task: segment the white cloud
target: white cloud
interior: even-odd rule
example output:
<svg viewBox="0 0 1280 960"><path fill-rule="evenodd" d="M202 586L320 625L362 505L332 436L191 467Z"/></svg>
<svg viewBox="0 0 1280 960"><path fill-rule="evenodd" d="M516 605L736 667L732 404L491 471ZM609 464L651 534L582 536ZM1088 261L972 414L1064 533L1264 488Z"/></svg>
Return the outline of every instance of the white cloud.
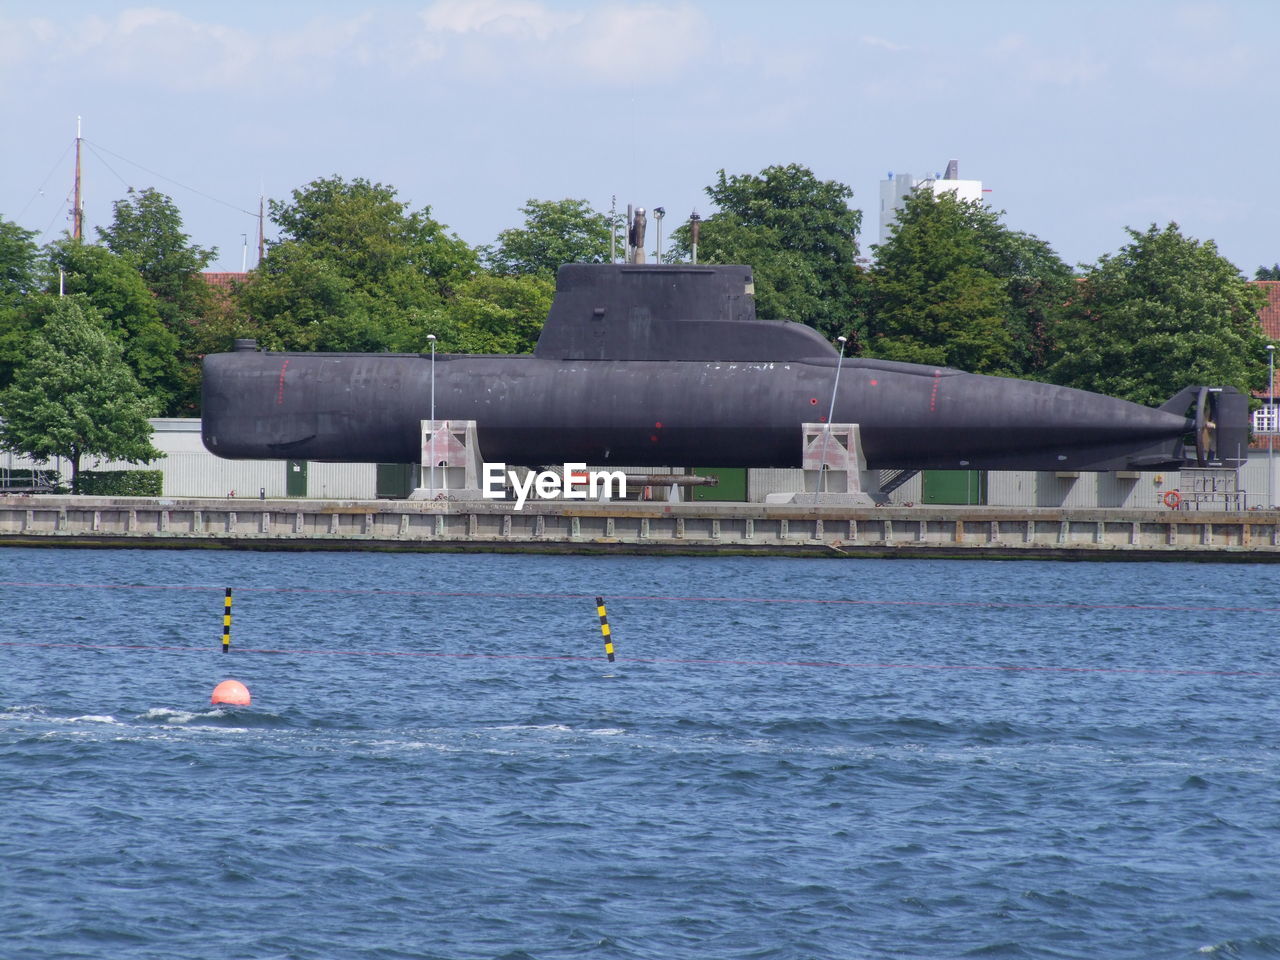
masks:
<svg viewBox="0 0 1280 960"><path fill-rule="evenodd" d="M235 28L196 21L172 11L154 8L124 10L113 22L106 22L103 30L95 24L91 35L80 39L97 53L108 68L123 76L146 78L163 77L166 82L180 89L202 90L223 85L234 85L248 75L259 46L251 36Z"/></svg>
<svg viewBox="0 0 1280 960"><path fill-rule="evenodd" d="M86 75L110 78L132 78L154 82L159 79L180 90L201 90L232 83L248 69L259 46L249 35L235 28L195 21L173 11L152 7L126 9L113 18L91 17L56 20L40 17L0 24L0 35L10 41L0 46L0 65L35 71L35 75L64 68L69 62L79 65Z"/></svg>
<svg viewBox="0 0 1280 960"><path fill-rule="evenodd" d="M558 11L537 0L438 0L419 14L422 31L415 48L420 59L451 61L469 73L486 75L495 81L508 81L512 75L575 73L598 83L634 84L637 67L647 79L656 76L670 83L676 74L692 66L705 51L710 33L705 15L689 4L638 3L612 3L574 12Z"/></svg>
<svg viewBox="0 0 1280 960"><path fill-rule="evenodd" d="M47 18L30 18L25 20L13 19L0 19L0 69L22 67L31 62L39 62L44 51L49 50L58 36L58 26Z"/></svg>
<svg viewBox="0 0 1280 960"><path fill-rule="evenodd" d="M712 34L706 13L691 3L624 0L564 8L542 0L437 0L417 12L389 7L344 18L324 15L294 19L271 31L244 27L214 14L190 14L177 4L128 7L93 17L62 14L0 20L0 74L10 96L18 94L18 84L57 83L73 63L76 75L152 87L159 85L188 94L221 94L248 89L324 89L341 76L353 79L352 66L376 73L374 79L409 76L428 68L438 78L464 78L480 86L551 82L658 87L678 84L707 56Z"/></svg>
<svg viewBox="0 0 1280 960"><path fill-rule="evenodd" d="M894 53L907 51L909 47L899 44L878 36L865 35L860 38L860 41L863 45L881 49Z"/></svg>
<svg viewBox="0 0 1280 960"><path fill-rule="evenodd" d="M556 13L535 0L439 0L419 13L421 31L413 47L418 60L441 60L452 51L467 50L473 60L488 45L524 40L544 41L558 30L562 30L578 17Z"/></svg>
<svg viewBox="0 0 1280 960"><path fill-rule="evenodd" d="M378 55L376 45L369 35L373 17L367 13L345 20L322 17L303 23L295 30L271 39L265 45L271 63L300 63L346 58L365 63Z"/></svg>
<svg viewBox="0 0 1280 960"><path fill-rule="evenodd" d="M530 35L541 40L581 19L581 15L555 12L535 0L440 0L424 11L419 16L428 33L450 33L461 34L487 32L510 35Z"/></svg>
<svg viewBox="0 0 1280 960"><path fill-rule="evenodd" d="M619 73L631 74L635 65L642 64L645 76L658 72L674 72L693 64L705 47L709 31L704 16L690 6L669 7L658 4L617 5L595 9L582 23L572 52L576 62L603 77Z"/></svg>
<svg viewBox="0 0 1280 960"><path fill-rule="evenodd" d="M174 89L181 92L210 94L269 85L316 88L327 85L333 72L322 65L341 60L365 65L380 56L368 29L372 18L365 14L344 20L323 17L297 22L289 29L275 34L253 33L236 26L195 19L172 9L157 7L128 7L111 17L34 18L0 22L0 68L12 71L8 80L13 83L19 69L34 82L52 82L73 63L81 76Z"/></svg>

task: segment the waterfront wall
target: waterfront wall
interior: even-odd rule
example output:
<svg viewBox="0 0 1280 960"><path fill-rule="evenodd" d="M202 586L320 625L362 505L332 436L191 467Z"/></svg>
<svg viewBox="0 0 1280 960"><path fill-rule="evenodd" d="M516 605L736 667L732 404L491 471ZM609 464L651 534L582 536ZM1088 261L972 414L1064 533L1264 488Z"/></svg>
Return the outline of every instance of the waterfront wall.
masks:
<svg viewBox="0 0 1280 960"><path fill-rule="evenodd" d="M1280 512L1137 511L935 506L872 508L804 507L752 504L573 504L541 501L517 512L509 502L473 503L333 500L120 498L33 496L0 498L0 545L206 547L253 549L313 549L752 554L844 556L1050 557L1068 559L1206 559L1260 561L1280 559Z"/></svg>

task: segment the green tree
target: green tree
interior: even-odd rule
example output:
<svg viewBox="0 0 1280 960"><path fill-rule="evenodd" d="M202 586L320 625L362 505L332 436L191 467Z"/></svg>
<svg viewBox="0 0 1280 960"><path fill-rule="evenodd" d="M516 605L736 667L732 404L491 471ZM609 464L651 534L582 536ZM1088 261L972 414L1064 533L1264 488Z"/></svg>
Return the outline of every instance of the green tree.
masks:
<svg viewBox="0 0 1280 960"><path fill-rule="evenodd" d="M1259 266L1255 273L1255 280L1264 281L1280 281L1280 262L1270 267Z"/></svg>
<svg viewBox="0 0 1280 960"><path fill-rule="evenodd" d="M32 325L25 309L27 298L38 289L39 282L37 266L39 251L34 241L35 234L20 227L16 224L0 218L0 388L8 383L15 368L26 355L26 339L30 334Z"/></svg>
<svg viewBox="0 0 1280 960"><path fill-rule="evenodd" d="M586 200L566 198L558 201L541 201L531 198L521 210L525 218L524 226L501 231L496 249L486 252L487 265L492 272L502 275L537 274L554 278L559 266L566 263L608 263L610 258L611 223L607 215L594 211Z"/></svg>
<svg viewBox="0 0 1280 960"><path fill-rule="evenodd" d="M917 189L906 200L888 241L877 248L877 260L871 278L867 355L908 362L955 367L982 374L1011 375L1020 372L1018 327L1011 319L1015 308L1008 281L991 271L1002 256L1016 262L1018 250L1012 243L1007 249L990 248L998 233L979 203L959 200L950 191L936 195L929 189Z"/></svg>
<svg viewBox="0 0 1280 960"><path fill-rule="evenodd" d="M50 297L35 298L29 307L38 328L53 311L51 301L60 288L69 296L82 294L101 321L105 330L121 343L124 356L139 383L157 402L157 408L163 416L179 413L183 379L179 355L180 345L177 337L163 322L155 299L133 264L104 247L65 238L47 247L49 274L45 281Z"/></svg>
<svg viewBox="0 0 1280 960"><path fill-rule="evenodd" d="M203 329L220 312L215 295L202 275L218 251L193 245L184 230L181 214L170 197L150 187L135 193L131 187L128 197L113 204L113 220L108 227L98 229L99 238L109 250L126 260L136 269L153 295L160 318L177 339L180 346L180 375L175 387L174 410L191 413L198 410L200 383L200 361L207 347L208 331Z"/></svg>
<svg viewBox="0 0 1280 960"><path fill-rule="evenodd" d="M426 347L424 320L435 317L458 285L477 270L477 253L430 216L429 207L415 212L396 198L395 189L358 178L348 182L336 176L315 181L293 192L291 203L271 201L271 216L280 228L281 238L270 245L265 259L237 294L238 307L252 320L264 345L274 349L361 351L396 350L419 351Z"/></svg>
<svg viewBox="0 0 1280 960"><path fill-rule="evenodd" d="M201 316L208 304L210 291L200 275L217 254L216 248L207 249L191 244L188 235L184 233L182 216L170 197L152 188L145 188L113 203L113 221L107 228L98 228L99 239L107 248L133 265L157 299L162 318L172 327L191 322Z"/></svg>
<svg viewBox="0 0 1280 960"><path fill-rule="evenodd" d="M1247 392L1267 385L1266 342L1257 316L1266 296L1245 281L1236 267L1219 254L1213 241L1202 242L1183 236L1175 222L1160 229L1154 223L1144 232L1127 229L1131 242L1112 255L1104 255L1087 273L1055 333L1056 355L1047 373L1054 382L1108 394L1148 405L1158 404L1183 387L1196 384L1231 385Z"/></svg>
<svg viewBox="0 0 1280 960"><path fill-rule="evenodd" d="M0 218L0 306L11 306L37 287L37 269L38 249L34 241L35 233L24 229L10 221Z"/></svg>
<svg viewBox="0 0 1280 960"><path fill-rule="evenodd" d="M45 325L30 339L28 360L16 371L12 383L0 393L0 445L42 461L59 456L72 464L72 493L79 492L79 475L83 458L92 456L145 464L161 455L151 445L148 418L154 411L153 401L146 397L123 358L120 343L106 333L85 297L59 297Z"/></svg>
<svg viewBox="0 0 1280 960"><path fill-rule="evenodd" d="M747 264L753 268L758 316L767 319L787 319L811 325L828 336L851 335L856 341L861 334L858 318L863 308L864 278L857 262L861 212L850 209L846 201L853 195L851 188L835 181L821 181L804 165L770 165L758 174L728 176L720 169L716 182L705 190L719 210L700 223L699 262ZM691 237L687 223L672 232L674 256L686 259L691 255Z"/></svg>
<svg viewBox="0 0 1280 960"><path fill-rule="evenodd" d="M1008 327L1014 339L1014 371L1021 377L1042 378L1049 359L1051 332L1074 293L1075 284L1074 271L1053 250L1048 243L1033 235L1008 229L1001 221L1003 211L993 211L980 203L970 207L971 223L983 252L981 267L1002 281L1009 300Z"/></svg>
<svg viewBox="0 0 1280 960"><path fill-rule="evenodd" d="M555 289L554 279L543 275L499 276L480 274L461 284L455 296L440 313L440 349L453 352L523 354L532 351L550 308Z"/></svg>

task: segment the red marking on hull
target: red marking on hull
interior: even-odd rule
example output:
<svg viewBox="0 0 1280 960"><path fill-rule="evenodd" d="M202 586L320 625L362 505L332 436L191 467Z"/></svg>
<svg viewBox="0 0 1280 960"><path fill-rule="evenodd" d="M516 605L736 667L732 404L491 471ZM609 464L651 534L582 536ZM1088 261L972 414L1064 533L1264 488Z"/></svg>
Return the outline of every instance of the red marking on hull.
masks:
<svg viewBox="0 0 1280 960"><path fill-rule="evenodd" d="M278 385L276 401L277 405L283 404L283 395L286 372L290 362L289 358L283 361L278 380Z"/></svg>

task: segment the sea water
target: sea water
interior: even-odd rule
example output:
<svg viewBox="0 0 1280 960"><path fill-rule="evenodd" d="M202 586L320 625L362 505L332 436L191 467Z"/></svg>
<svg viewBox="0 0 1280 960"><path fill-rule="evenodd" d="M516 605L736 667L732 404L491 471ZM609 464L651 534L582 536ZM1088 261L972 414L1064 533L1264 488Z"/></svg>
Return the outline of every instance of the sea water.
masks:
<svg viewBox="0 0 1280 960"><path fill-rule="evenodd" d="M8 958L599 958L1280 957L1280 570L1263 565L505 556L501 555L0 550L0 658L0 956ZM211 707L211 689L227 677L243 681L254 697L249 708ZM595 597L603 597L618 659L606 661ZM221 653L225 587L233 587L231 654Z"/></svg>

